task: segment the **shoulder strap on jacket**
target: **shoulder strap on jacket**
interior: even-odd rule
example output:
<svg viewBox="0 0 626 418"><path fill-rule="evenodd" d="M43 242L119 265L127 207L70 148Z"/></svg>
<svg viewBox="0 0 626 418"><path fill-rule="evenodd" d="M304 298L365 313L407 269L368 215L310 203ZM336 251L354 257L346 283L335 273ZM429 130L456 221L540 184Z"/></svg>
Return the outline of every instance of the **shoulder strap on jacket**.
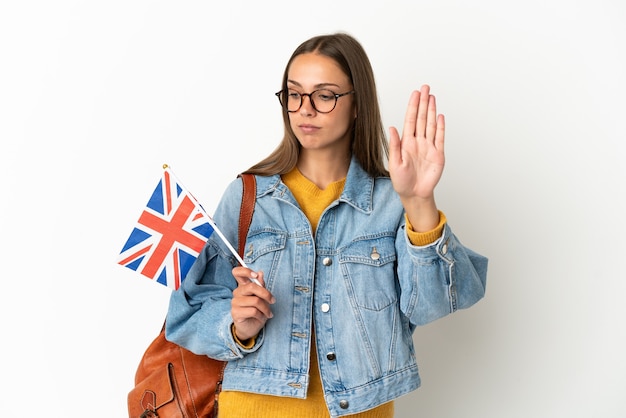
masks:
<svg viewBox="0 0 626 418"><path fill-rule="evenodd" d="M243 181L243 192L241 204L238 228L238 251L240 256L243 257L247 235L254 210L256 198L256 182L254 174L240 174L239 177L241 177Z"/></svg>

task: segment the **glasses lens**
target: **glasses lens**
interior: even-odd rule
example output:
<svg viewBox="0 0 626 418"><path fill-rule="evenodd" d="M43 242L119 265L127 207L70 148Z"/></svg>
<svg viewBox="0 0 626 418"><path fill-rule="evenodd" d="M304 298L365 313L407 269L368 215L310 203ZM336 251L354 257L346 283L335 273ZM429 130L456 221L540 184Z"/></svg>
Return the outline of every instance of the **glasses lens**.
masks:
<svg viewBox="0 0 626 418"><path fill-rule="evenodd" d="M291 112L295 112L300 108L302 99L301 94L293 90L289 90L284 93L284 98L283 100L285 104L288 111Z"/></svg>
<svg viewBox="0 0 626 418"><path fill-rule="evenodd" d="M335 93L329 90L321 89L323 90L318 90L312 93L311 98L313 105L317 111L323 113L327 113L333 110L336 104L336 100Z"/></svg>

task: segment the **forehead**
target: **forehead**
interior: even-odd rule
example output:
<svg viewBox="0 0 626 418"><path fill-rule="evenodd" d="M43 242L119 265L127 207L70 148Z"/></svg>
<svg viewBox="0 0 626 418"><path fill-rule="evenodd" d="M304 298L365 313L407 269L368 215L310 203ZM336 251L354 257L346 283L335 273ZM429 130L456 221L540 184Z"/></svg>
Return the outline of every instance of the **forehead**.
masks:
<svg viewBox="0 0 626 418"><path fill-rule="evenodd" d="M335 60L327 56L314 53L307 53L296 56L289 67L287 81L296 84L306 87L327 84L333 84L339 86L345 86L349 83L349 79Z"/></svg>

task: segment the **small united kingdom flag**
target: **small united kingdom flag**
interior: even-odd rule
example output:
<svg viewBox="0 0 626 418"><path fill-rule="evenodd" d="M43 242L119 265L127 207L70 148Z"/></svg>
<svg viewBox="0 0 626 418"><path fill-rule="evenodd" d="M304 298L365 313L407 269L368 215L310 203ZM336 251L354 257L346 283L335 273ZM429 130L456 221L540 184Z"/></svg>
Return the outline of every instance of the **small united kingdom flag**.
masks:
<svg viewBox="0 0 626 418"><path fill-rule="evenodd" d="M207 240L216 228L214 223L198 202L176 179L168 166L164 165L163 174L132 232L119 255L118 264L128 267L157 282L173 289L178 289Z"/></svg>

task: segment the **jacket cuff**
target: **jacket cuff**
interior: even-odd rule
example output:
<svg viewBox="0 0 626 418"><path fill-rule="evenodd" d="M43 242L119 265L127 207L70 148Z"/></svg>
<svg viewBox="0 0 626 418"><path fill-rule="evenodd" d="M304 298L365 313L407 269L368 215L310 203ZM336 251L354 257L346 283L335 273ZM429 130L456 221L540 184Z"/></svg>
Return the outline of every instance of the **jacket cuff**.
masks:
<svg viewBox="0 0 626 418"><path fill-rule="evenodd" d="M256 337L253 337L249 339L242 341L237 337L235 330L235 323L231 324L231 333L234 340L237 344L237 345L246 350L249 350L253 348L256 342Z"/></svg>

